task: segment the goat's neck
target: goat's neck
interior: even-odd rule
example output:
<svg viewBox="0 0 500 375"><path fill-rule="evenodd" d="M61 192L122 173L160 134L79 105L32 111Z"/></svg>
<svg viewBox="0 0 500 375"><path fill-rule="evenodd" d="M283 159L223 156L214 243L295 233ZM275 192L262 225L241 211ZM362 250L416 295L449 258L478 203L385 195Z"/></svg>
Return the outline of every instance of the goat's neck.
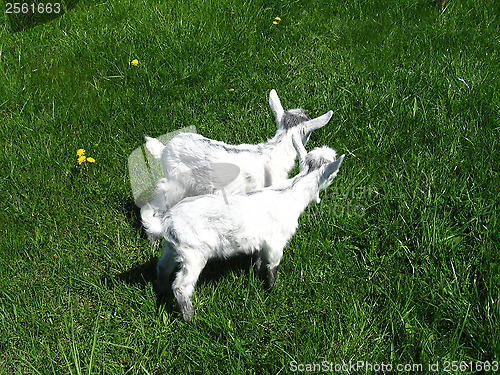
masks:
<svg viewBox="0 0 500 375"><path fill-rule="evenodd" d="M294 148L292 143L291 134L284 132L278 132L272 139L267 142L265 147L268 158L268 166L272 169L274 173L283 175L279 177L285 178L288 177L288 174L295 164L297 153Z"/></svg>
<svg viewBox="0 0 500 375"><path fill-rule="evenodd" d="M311 202L316 198L319 189L318 185L319 179L319 175L317 171L310 172L311 173L303 175L298 175L287 192L288 196L288 201L292 204L296 206L298 210L302 213Z"/></svg>

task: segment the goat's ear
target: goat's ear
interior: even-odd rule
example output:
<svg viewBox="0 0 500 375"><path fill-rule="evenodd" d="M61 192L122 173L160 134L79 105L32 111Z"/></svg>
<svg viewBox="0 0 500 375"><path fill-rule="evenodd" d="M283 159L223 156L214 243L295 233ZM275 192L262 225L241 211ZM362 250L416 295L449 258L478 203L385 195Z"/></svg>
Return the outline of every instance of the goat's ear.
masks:
<svg viewBox="0 0 500 375"><path fill-rule="evenodd" d="M277 125L279 125L280 124L284 114L284 110L282 106L279 98L275 89L272 89L269 95L269 104L274 115L276 120Z"/></svg>
<svg viewBox="0 0 500 375"><path fill-rule="evenodd" d="M302 125L305 130L305 131L310 132L314 130L318 129L326 125L330 120L334 112L330 110L330 111L321 116L305 122Z"/></svg>
<svg viewBox="0 0 500 375"><path fill-rule="evenodd" d="M295 132L292 135L292 142L295 149L298 155L299 159L300 166L300 170L302 170L304 165L305 159L307 152L301 140L299 135Z"/></svg>
<svg viewBox="0 0 500 375"><path fill-rule="evenodd" d="M339 168L342 163L345 156L345 154L343 154L343 155L333 162L327 165L327 166L323 176L328 177L333 174L338 172Z"/></svg>

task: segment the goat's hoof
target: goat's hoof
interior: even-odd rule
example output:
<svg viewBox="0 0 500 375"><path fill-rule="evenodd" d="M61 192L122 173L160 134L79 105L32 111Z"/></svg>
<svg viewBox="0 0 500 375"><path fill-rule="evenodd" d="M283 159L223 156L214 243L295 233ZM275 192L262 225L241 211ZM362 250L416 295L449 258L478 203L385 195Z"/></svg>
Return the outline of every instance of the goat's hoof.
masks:
<svg viewBox="0 0 500 375"><path fill-rule="evenodd" d="M192 313L184 313L183 316L183 320L188 323L196 324L196 315L193 311Z"/></svg>

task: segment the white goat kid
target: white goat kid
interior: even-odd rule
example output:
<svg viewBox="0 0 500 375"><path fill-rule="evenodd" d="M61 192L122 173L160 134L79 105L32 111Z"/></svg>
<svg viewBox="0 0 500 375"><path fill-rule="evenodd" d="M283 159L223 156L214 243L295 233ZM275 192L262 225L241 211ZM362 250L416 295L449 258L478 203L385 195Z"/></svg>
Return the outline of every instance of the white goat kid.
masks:
<svg viewBox="0 0 500 375"><path fill-rule="evenodd" d="M160 160L166 177L158 182L154 199L141 208L141 216L144 222L157 213L162 213L186 197L207 194L239 194L258 190L286 180L295 163L296 154L291 139L306 145L312 131L322 127L328 123L332 115L332 111L312 120L303 109L284 110L274 88L269 94L269 102L276 119L277 131L274 137L266 142L254 145L250 144L229 145L219 141L209 139L194 133L183 133L176 136L166 145L153 138L146 137L146 146L153 156ZM217 184L217 178L214 174L215 166L223 166L222 171L231 174L233 178L225 178L226 184ZM147 233L154 238L153 233Z"/></svg>
<svg viewBox="0 0 500 375"><path fill-rule="evenodd" d="M178 265L179 269L172 284L172 289L185 321L193 320L195 315L191 299L198 277L210 258L225 258L239 254L257 254L256 267L260 276L264 278L267 286L273 286L277 273L277 269L283 254L283 249L296 231L299 217L312 200L318 200L319 191L327 188L336 176L345 155L337 159L335 151L326 147L311 150L301 161L301 172L279 188L272 187L245 194L227 196L227 202L221 195L208 195L186 198L160 217L152 216L142 224L153 234L164 237L164 252L157 266L157 277L156 286L159 293L163 293L168 287L169 277Z"/></svg>

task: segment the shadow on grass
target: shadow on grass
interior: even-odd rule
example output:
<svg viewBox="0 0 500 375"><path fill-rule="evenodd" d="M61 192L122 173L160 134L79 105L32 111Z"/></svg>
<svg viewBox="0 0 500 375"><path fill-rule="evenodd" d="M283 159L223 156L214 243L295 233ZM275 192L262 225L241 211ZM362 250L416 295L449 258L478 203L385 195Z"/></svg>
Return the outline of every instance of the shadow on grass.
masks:
<svg viewBox="0 0 500 375"><path fill-rule="evenodd" d="M139 285L145 287L149 284L153 283L156 275L156 266L158 259L157 257L153 257L144 264L137 265L133 267L129 270L123 272L117 275L117 278L123 281L128 284L135 285Z"/></svg>
<svg viewBox="0 0 500 375"><path fill-rule="evenodd" d="M177 268L172 274L167 292L163 294L159 294L155 286L157 257L153 257L144 264L137 265L128 270L117 275L117 278L128 284L138 285L145 287L150 284L152 285L157 298L156 305L156 311L158 315L162 311L169 313L177 312L176 307L176 302L170 286L177 271ZM249 275L254 262L253 256L248 255L239 255L226 260L210 260L202 272L196 286L219 281L232 273ZM181 318L181 314L176 314L177 317Z"/></svg>
<svg viewBox="0 0 500 375"><path fill-rule="evenodd" d="M140 208L132 201L128 201L124 203L123 202L123 206L125 211L125 215L134 228L141 231L141 238L147 238L147 236L142 227L142 225L140 213Z"/></svg>
<svg viewBox="0 0 500 375"><path fill-rule="evenodd" d="M12 32L18 32L30 29L42 24L49 22L61 16L70 11L78 4L80 0L56 0L43 2L39 0L27 0L29 1L15 3L14 1L9 4L17 4L15 8L6 5L6 10L11 28Z"/></svg>

